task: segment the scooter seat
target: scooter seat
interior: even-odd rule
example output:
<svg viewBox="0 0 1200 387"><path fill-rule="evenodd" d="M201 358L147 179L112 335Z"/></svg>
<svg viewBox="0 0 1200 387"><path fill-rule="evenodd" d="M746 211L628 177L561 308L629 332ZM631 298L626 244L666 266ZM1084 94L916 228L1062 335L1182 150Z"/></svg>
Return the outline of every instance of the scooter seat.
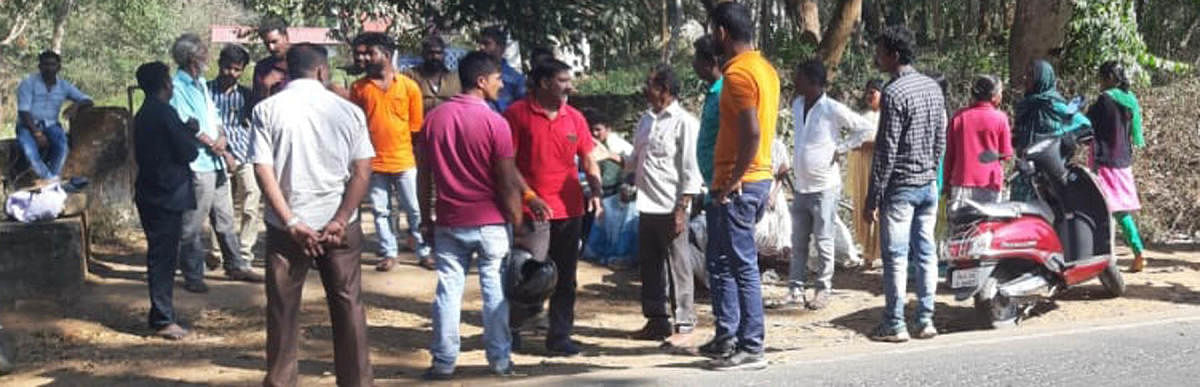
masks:
<svg viewBox="0 0 1200 387"><path fill-rule="evenodd" d="M1054 220L1054 215L1052 210L1043 203L1039 202L1032 203L1028 202L1013 201L997 203L979 203L968 199L964 199L961 206L954 215L955 218L970 217L980 217L996 219L1011 219L1020 217L1024 215L1031 215L1040 217L1053 225Z"/></svg>

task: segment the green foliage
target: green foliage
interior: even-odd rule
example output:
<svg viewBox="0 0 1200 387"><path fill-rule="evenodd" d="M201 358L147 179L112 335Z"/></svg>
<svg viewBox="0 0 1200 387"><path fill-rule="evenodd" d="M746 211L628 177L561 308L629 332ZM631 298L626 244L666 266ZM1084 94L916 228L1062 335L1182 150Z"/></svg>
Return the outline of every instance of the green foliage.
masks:
<svg viewBox="0 0 1200 387"><path fill-rule="evenodd" d="M1109 60L1117 60L1127 65L1132 73L1130 78L1141 84L1146 84L1150 80L1146 69L1179 72L1192 70L1190 66L1158 57L1149 52L1146 44L1138 30L1135 2L1120 0L1074 0L1075 12L1068 26L1069 31L1064 53L1063 72L1067 77L1082 80L1094 79L1096 71L1100 64Z"/></svg>

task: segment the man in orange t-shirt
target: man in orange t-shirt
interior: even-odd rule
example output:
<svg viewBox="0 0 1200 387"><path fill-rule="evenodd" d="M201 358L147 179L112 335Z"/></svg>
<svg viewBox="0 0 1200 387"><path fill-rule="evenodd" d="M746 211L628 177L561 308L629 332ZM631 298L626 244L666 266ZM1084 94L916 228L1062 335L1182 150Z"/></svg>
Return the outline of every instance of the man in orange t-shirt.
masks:
<svg viewBox="0 0 1200 387"><path fill-rule="evenodd" d="M366 71L366 75L351 85L350 99L362 108L366 116L371 140L376 154L371 163L373 174L370 182L369 197L372 205L376 229L380 242L382 259L375 268L380 271L389 271L395 266L398 255L398 245L392 229L393 223L390 214L390 205L393 194L397 195L401 207L407 213L408 235L415 243L415 249L420 265L428 269L433 269L430 251L418 230L421 219L416 190L417 174L413 143L415 133L419 132L423 117L422 97L418 83L395 71L391 61L396 43L383 33L369 32L358 35L352 42L355 64Z"/></svg>
<svg viewBox="0 0 1200 387"><path fill-rule="evenodd" d="M727 58L719 104L719 126L714 154L713 180L710 185L711 201L706 212L709 234L706 256L716 331L712 340L699 348L702 354L714 359L710 366L713 370L734 370L761 369L767 366L764 354L764 314L755 240L755 225L762 216L773 176L771 154L779 106L779 78L775 69L753 45L755 27L745 6L734 2L723 2L710 13L712 36Z"/></svg>

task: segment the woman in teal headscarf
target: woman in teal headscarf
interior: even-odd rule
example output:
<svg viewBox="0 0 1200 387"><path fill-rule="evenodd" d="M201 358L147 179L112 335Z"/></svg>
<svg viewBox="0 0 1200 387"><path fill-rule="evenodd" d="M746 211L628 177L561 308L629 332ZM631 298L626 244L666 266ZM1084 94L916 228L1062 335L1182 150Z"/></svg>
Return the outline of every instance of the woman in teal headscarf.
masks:
<svg viewBox="0 0 1200 387"><path fill-rule="evenodd" d="M1141 110L1135 95L1129 91L1130 85L1122 65L1115 61L1108 61L1100 66L1099 81L1103 92L1089 109L1087 115L1094 125L1095 133L1090 164L1096 173L1109 205L1109 209L1120 224L1124 235L1135 256L1130 272L1142 271L1144 265L1143 246L1131 213L1141 208L1132 171L1133 148L1144 146Z"/></svg>
<svg viewBox="0 0 1200 387"><path fill-rule="evenodd" d="M1078 107L1069 105L1056 89L1056 77L1053 69L1049 63L1043 60L1035 60L1030 66L1026 81L1026 92L1024 98L1015 107L1015 125L1012 136L1014 152L1021 155L1026 148L1039 139L1051 136L1060 136L1067 133L1085 128L1090 128L1091 124L1087 117L1079 113ZM1011 187L1010 199L1016 201L1028 201L1035 199L1030 176L1017 176Z"/></svg>

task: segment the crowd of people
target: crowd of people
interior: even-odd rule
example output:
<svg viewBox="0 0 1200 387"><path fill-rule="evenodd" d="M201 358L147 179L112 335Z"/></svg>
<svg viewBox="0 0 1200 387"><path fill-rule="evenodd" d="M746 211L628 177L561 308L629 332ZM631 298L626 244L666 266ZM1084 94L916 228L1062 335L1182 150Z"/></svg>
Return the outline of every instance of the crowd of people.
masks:
<svg viewBox="0 0 1200 387"><path fill-rule="evenodd" d="M185 291L206 293L204 272L222 266L228 279L264 283L267 297L267 385L297 385L301 288L310 269L319 270L332 322L338 385L368 385L372 379L361 285L361 257L365 246L359 208L369 198L379 245L377 271L390 271L398 264L402 234L420 265L436 273L429 380L451 379L459 352L461 303L469 265L476 263L483 300L484 346L492 373L512 374L511 352L521 347L520 325L539 313L544 301L509 303L506 260L518 249L554 266L545 348L552 355L570 356L581 352L573 338L577 263L593 222L605 212L602 198L620 193L638 213L636 257L642 282L640 300L646 323L631 339L663 341L665 347L710 357L713 370L766 368L764 307L824 309L831 301L838 234L851 234L837 213L844 186L850 195L854 240L866 258L882 258L884 310L871 340L897 342L937 336L933 318L938 273L934 231L942 193L952 208L964 201L999 202L1010 189L1013 200L1032 200L1027 177L1006 188L1003 164L981 162L983 152L1010 160L1039 136L1093 129L1096 138L1090 160L1136 257L1132 271L1145 265L1132 213L1140 207L1131 170L1132 148L1143 146L1141 112L1120 64L1111 61L1100 68L1102 94L1085 113L1058 94L1053 69L1044 60L1032 63L1012 127L1000 104L1004 87L996 77L984 74L972 82L972 104L948 116L943 86L915 68L913 33L902 27L888 27L875 41L874 64L891 79L868 82L862 95L866 110L859 113L825 93L829 77L821 60L805 60L793 65L792 144L783 147L776 137L782 95L778 71L753 45L755 29L747 7L723 1L710 14L709 34L695 41L694 72L707 84L699 116L682 105L680 76L668 65L655 66L644 79L647 110L636 123L631 144L608 132L615 125L600 112L581 113L567 99L574 92L572 67L545 52L532 61L527 77L503 59L508 37L501 27L485 27L478 37L479 49L459 58L455 72L445 64L446 41L435 35L421 41L422 64L403 71L394 67L395 40L382 33L362 33L350 42L354 64L364 75L347 88L331 84L331 67L324 47L289 41L287 24L273 18L256 31L270 55L256 62L250 88L239 83L251 55L243 46L228 45L219 52L217 78L207 82L208 44L196 35L182 34L169 49L176 69L160 61L141 65L135 75L147 98L135 115L136 203L148 244L149 326L157 336L176 341L188 335L172 306L175 270L182 270ZM61 58L50 52L39 56L39 72L20 83L18 139L39 178L57 179L68 151L57 113L67 98L86 108L91 99L57 75ZM764 303L755 228L775 197L790 198L791 242L787 296ZM710 340L700 339L695 295L697 280L708 288L715 322ZM703 260L690 255L690 225L703 213ZM904 312L910 265L918 300L911 335ZM266 223L265 275L251 267L253 246ZM390 208L397 201L410 229L400 234ZM205 245L205 223L211 224L213 246ZM839 163L847 161L846 184Z"/></svg>

